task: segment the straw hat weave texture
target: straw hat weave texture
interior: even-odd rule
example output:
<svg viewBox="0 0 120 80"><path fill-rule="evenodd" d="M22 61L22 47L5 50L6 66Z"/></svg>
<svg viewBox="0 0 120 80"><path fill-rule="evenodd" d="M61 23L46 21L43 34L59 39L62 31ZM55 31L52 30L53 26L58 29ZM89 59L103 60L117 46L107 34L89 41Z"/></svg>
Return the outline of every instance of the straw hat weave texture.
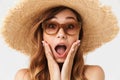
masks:
<svg viewBox="0 0 120 80"><path fill-rule="evenodd" d="M69 7L75 10L82 16L83 22L83 37L81 41L81 43L80 50L85 54L99 47L103 44L112 40L117 35L118 31L117 19L116 18L111 11L111 10L104 6L101 6L101 5L98 0L24 0L19 3L21 4L16 5L16 7L11 10L10 11L6 18L4 22L3 31L2 33L6 42L10 45L9 46L23 53L28 55L32 55L35 53L36 49L32 43L29 37L30 32L29 34L31 28L33 27L34 21L38 19L42 14L44 11L50 8L62 5L65 6Z"/></svg>

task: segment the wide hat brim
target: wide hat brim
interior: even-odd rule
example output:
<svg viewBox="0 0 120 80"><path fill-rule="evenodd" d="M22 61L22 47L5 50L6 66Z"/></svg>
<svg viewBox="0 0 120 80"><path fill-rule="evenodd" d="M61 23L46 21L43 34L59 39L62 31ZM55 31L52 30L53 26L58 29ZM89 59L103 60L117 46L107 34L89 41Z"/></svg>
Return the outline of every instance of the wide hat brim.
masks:
<svg viewBox="0 0 120 80"><path fill-rule="evenodd" d="M31 28L34 23L34 22L42 13L43 12L49 8L59 6L61 5L69 7L77 11L81 16L83 20L83 37L81 41L80 50L85 54L99 47L103 44L107 42L112 40L117 34L119 29L118 30L117 20L116 18L111 11L111 10L104 6L100 6L102 5L97 1L99 0L23 0L20 4L16 5L16 7L11 10L5 19L2 33L5 40L9 45L11 47L23 53L28 55L32 55L35 53L36 49L32 43L29 37L28 37L30 33L29 33Z"/></svg>

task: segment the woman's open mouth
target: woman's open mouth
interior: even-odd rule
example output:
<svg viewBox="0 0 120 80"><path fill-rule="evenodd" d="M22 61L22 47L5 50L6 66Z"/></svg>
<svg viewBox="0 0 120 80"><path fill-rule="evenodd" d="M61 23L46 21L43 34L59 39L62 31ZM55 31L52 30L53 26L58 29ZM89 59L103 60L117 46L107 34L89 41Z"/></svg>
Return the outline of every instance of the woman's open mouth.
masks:
<svg viewBox="0 0 120 80"><path fill-rule="evenodd" d="M67 48L67 46L62 44L60 44L56 46L55 49L55 50L59 56L62 56L60 57L64 56Z"/></svg>

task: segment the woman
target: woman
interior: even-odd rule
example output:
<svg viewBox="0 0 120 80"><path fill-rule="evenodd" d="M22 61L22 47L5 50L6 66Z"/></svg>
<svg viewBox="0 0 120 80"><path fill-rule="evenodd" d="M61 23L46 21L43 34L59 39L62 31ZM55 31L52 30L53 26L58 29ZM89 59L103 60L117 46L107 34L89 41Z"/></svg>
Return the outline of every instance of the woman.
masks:
<svg viewBox="0 0 120 80"><path fill-rule="evenodd" d="M35 36L33 37L33 41L37 41L36 43L39 47L38 46L38 51L34 57L31 61L30 70L26 69L19 71L16 76L16 80L24 80L29 79L30 75L36 75L32 77L33 79L34 80L34 78L37 77L35 80L37 79L46 80L71 80L69 79L75 80L79 79L84 80L86 80L85 76L88 77L88 80L104 80L104 75L103 71L100 67L96 66L92 66L88 67L87 68L84 72L83 68L84 70L83 54L78 51L77 53L77 50L80 44L79 35L82 29L81 30L82 24L82 20L79 14L73 10L63 6L59 6L51 9L45 12L42 16L41 20L34 26L32 31L30 32L33 33L35 35L36 32L37 37ZM41 44L41 40L35 40L36 38L40 39L43 34L43 40L42 42L45 49L45 53L43 51L40 46L43 46L39 44ZM38 73L35 73L38 66ZM92 77L94 74L94 76L96 75L98 77ZM45 57L46 55L47 60L44 59ZM93 74L87 72L91 72L92 70ZM75 63L74 60L74 55L75 57ZM37 59L37 61L33 60L36 59ZM37 65L37 66L34 65L38 64ZM89 74L90 78L88 76ZM40 35L41 32L41 37ZM73 70L72 68L73 65ZM23 77L20 76L22 75ZM45 54L45 56L43 55ZM40 59L41 57L42 59ZM77 66L75 66L76 64ZM78 68L76 67L78 66ZM35 71L34 69L35 67ZM41 56L42 55L44 56ZM75 70L76 69L78 70ZM24 77L26 78L23 78Z"/></svg>
<svg viewBox="0 0 120 80"><path fill-rule="evenodd" d="M28 0L30 1L25 1L17 8L16 8L10 13L11 15L6 18L6 24L4 27L3 35L4 35L6 40L11 46L12 47L18 50L22 51L28 55L30 55L30 65L28 69L23 69L19 70L15 77L15 80L104 80L104 72L100 66L92 65L85 65L84 62L83 55L93 50L98 47L103 43L107 42L113 39L117 33L118 29L116 23L116 19L110 12L109 14L113 16L111 17L107 15L108 13L104 11L98 6L97 1L84 0L82 1L78 0L74 1L66 1L62 0L58 2L58 0L49 1L35 0L37 1ZM32 6L33 12L29 7ZM17 35L13 35L13 34L13 32L18 34ZM12 25L17 26L16 28L11 26ZM10 35L14 36L11 39ZM8 41L11 40L15 42ZM9 36L6 35L9 33ZM93 12L89 11L92 10ZM9 26L5 26L8 25L9 23ZM100 23L103 22L103 24ZM14 29L14 31L11 30ZM106 22L103 21L105 20Z"/></svg>

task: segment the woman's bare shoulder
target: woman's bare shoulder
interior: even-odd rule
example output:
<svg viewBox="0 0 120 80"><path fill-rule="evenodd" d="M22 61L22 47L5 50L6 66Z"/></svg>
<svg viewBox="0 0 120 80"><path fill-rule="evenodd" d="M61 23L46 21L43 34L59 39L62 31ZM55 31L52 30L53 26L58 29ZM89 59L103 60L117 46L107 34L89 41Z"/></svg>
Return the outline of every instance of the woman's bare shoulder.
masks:
<svg viewBox="0 0 120 80"><path fill-rule="evenodd" d="M85 74L88 80L105 80L105 77L103 69L99 66L97 65L86 65L85 68Z"/></svg>
<svg viewBox="0 0 120 80"><path fill-rule="evenodd" d="M22 69L18 71L15 76L15 80L30 80L29 77L30 77L29 70L27 69Z"/></svg>

